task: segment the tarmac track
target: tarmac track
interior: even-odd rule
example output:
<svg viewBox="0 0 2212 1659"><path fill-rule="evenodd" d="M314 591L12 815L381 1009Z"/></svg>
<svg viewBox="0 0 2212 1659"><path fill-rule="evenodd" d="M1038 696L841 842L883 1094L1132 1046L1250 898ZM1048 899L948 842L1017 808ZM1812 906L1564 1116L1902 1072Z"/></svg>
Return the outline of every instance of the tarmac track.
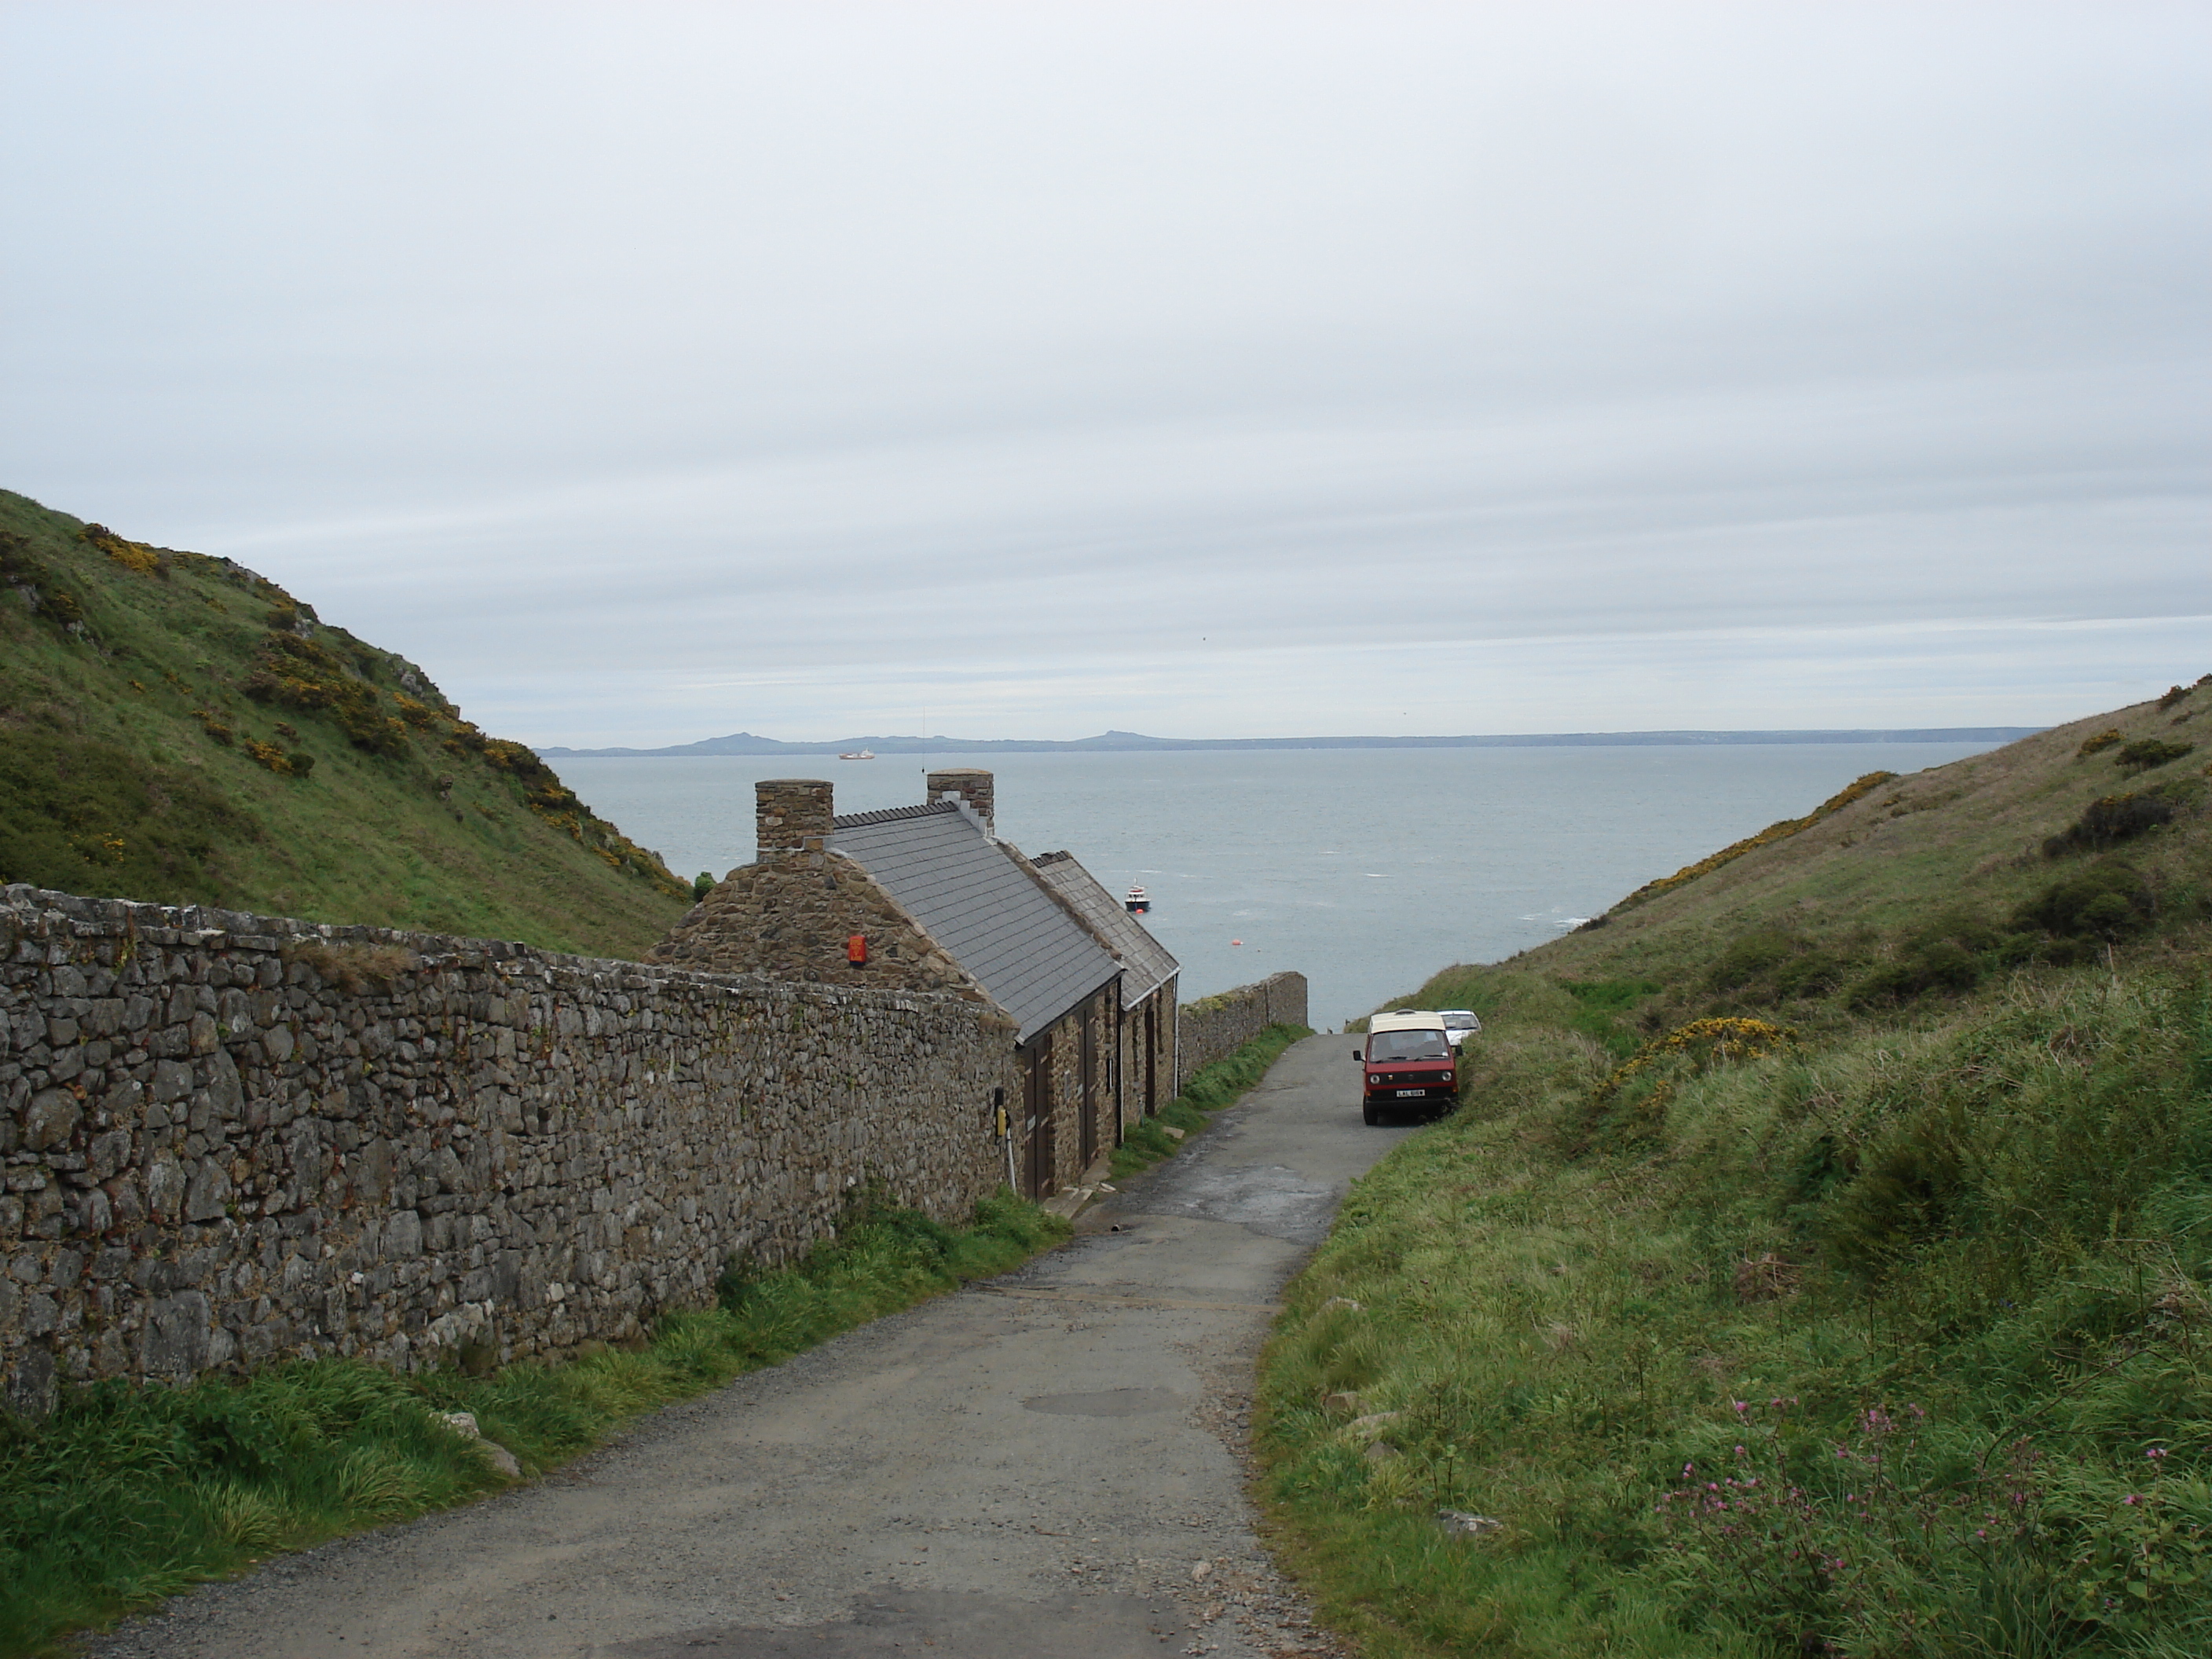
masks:
<svg viewBox="0 0 2212 1659"><path fill-rule="evenodd" d="M1074 1241L1017 1273L851 1332L782 1365L664 1412L545 1480L469 1507L278 1559L247 1579L201 1589L85 1644L100 1659L1127 1659L1173 1653L1237 1658L1336 1652L1267 1562L1245 1496L1244 1441L1254 1362L1281 1288L1323 1235L1348 1183L1410 1130L1362 1126L1347 1037L1319 1036L1289 1050L1260 1086L1174 1159L1082 1213Z"/></svg>

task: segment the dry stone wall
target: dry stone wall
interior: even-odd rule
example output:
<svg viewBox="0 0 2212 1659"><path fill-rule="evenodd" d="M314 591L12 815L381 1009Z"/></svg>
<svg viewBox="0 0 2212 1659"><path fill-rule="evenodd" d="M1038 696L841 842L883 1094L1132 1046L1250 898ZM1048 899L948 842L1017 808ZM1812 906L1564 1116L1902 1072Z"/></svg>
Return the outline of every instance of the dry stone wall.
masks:
<svg viewBox="0 0 2212 1659"><path fill-rule="evenodd" d="M513 945L93 900L11 885L0 895L0 1393L18 1409L42 1410L58 1377L182 1377L289 1357L345 1353L407 1368L463 1352L512 1360L639 1334L659 1309L706 1304L729 1257L785 1260L829 1233L850 1188L872 1178L942 1219L962 1219L1004 1176L990 1109L995 1089L1019 1097L1011 1024L995 1007L949 994L828 987L562 956Z"/></svg>
<svg viewBox="0 0 2212 1659"><path fill-rule="evenodd" d="M1200 1067L1224 1058L1273 1024L1308 1024L1308 981L1302 973L1288 971L1181 1006L1179 1012L1180 1041L1175 1086L1179 1092Z"/></svg>

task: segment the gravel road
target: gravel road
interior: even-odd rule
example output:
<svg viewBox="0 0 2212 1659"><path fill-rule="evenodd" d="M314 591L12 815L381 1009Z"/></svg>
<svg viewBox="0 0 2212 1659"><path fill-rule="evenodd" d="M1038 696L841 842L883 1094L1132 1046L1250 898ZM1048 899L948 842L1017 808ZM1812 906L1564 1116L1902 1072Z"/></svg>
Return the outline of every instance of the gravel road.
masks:
<svg viewBox="0 0 2212 1659"><path fill-rule="evenodd" d="M940 1655L949 1659L1116 1659L1175 1653L1235 1658L1335 1652L1267 1564L1244 1494L1243 1443L1255 1358L1280 1289L1323 1234L1347 1183L1410 1131L1362 1127L1346 1037L1319 1036L1289 1050L1259 1088L1170 1161L1082 1214L1074 1241L1015 1273L853 1331L799 1358L647 1419L614 1443L543 1480L475 1505L280 1559L247 1579L195 1592L86 1645L100 1659L743 1659Z"/></svg>

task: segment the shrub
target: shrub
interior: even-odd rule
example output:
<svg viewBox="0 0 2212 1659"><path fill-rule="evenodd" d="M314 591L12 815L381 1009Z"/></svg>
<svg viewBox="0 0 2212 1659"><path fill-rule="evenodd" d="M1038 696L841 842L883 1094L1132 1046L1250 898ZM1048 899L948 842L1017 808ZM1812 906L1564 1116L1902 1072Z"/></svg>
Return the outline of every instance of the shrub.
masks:
<svg viewBox="0 0 2212 1659"><path fill-rule="evenodd" d="M1935 938L1908 943L1893 960L1872 972L1855 987L1850 998L1853 1006L1863 1009L1910 1000L1931 992L1960 993L1972 989L1980 981L1984 968L1976 955L1954 939Z"/></svg>
<svg viewBox="0 0 2212 1659"><path fill-rule="evenodd" d="M355 746L388 757L406 751L409 731L404 721L384 714L378 691L351 672L337 655L319 643L272 627L257 651L255 665L241 685L246 694L256 701L322 712L331 718Z"/></svg>
<svg viewBox="0 0 2212 1659"><path fill-rule="evenodd" d="M2039 897L2023 905L2015 915L2018 925L2024 928L2039 928L2058 937L2094 937L2113 940L2148 927L2156 910L2154 898L2141 874L2127 863L2110 860L2048 886Z"/></svg>
<svg viewBox="0 0 2212 1659"><path fill-rule="evenodd" d="M2194 752L2195 745L2153 738L2146 738L2128 744L2120 750L2117 758L2122 769L2136 774L2170 763Z"/></svg>
<svg viewBox="0 0 2212 1659"><path fill-rule="evenodd" d="M0 578L13 583L38 581L45 577L45 568L31 553L31 543L27 538L16 532L0 530Z"/></svg>
<svg viewBox="0 0 2212 1659"><path fill-rule="evenodd" d="M425 704L404 694L394 693L393 702L404 723L416 729L427 731L434 728L441 720L436 712Z"/></svg>
<svg viewBox="0 0 2212 1659"><path fill-rule="evenodd" d="M169 572L169 558L160 550L129 541L101 525L86 525L80 533L84 540L100 550L117 563L137 574L167 577Z"/></svg>
<svg viewBox="0 0 2212 1659"><path fill-rule="evenodd" d="M1936 1108L1915 1116L1861 1156L1859 1174L1832 1199L1820 1228L1826 1255L1838 1267L1863 1279L1879 1279L1947 1227L1969 1187L1964 1146L1969 1133L1956 1109Z"/></svg>
<svg viewBox="0 0 2212 1659"><path fill-rule="evenodd" d="M2172 707L2190 696L2193 687L2177 684L2172 686L2158 701L2156 706L2161 712Z"/></svg>
<svg viewBox="0 0 2212 1659"><path fill-rule="evenodd" d="M1560 1137L1562 1152L1574 1158L1603 1146L1626 1149L1650 1145L1663 1138L1666 1109L1678 1084L1728 1062L1759 1059L1794 1044L1796 1033L1763 1020L1730 1015L1694 1020L1645 1042L1607 1076L1574 1112Z"/></svg>
<svg viewBox="0 0 2212 1659"><path fill-rule="evenodd" d="M2042 850L2046 857L2055 858L2076 850L2105 848L2172 821L2177 811L2177 802L2160 789L2102 798L2090 805L2069 829L2045 841Z"/></svg>
<svg viewBox="0 0 2212 1659"><path fill-rule="evenodd" d="M1782 966L1805 948L1805 940L1783 930L1758 930L1739 936L1723 951L1709 975L1709 984L1717 991L1738 990Z"/></svg>
<svg viewBox="0 0 2212 1659"><path fill-rule="evenodd" d="M692 896L694 903L702 902L718 884L710 872L702 871L696 878L692 885Z"/></svg>
<svg viewBox="0 0 2212 1659"><path fill-rule="evenodd" d="M2123 742L2124 734L2116 728L2111 728L2085 739L2077 750L2077 757L2085 757L2094 755Z"/></svg>
<svg viewBox="0 0 2212 1659"><path fill-rule="evenodd" d="M1784 963L1775 974L1772 982L1775 1001L1814 997L1835 989L1843 983L1848 971L1844 962L1826 951L1815 949L1805 952Z"/></svg>
<svg viewBox="0 0 2212 1659"><path fill-rule="evenodd" d="M293 774L295 769L290 756L275 745L258 739L248 739L243 745L244 751L258 763L276 774L287 775Z"/></svg>

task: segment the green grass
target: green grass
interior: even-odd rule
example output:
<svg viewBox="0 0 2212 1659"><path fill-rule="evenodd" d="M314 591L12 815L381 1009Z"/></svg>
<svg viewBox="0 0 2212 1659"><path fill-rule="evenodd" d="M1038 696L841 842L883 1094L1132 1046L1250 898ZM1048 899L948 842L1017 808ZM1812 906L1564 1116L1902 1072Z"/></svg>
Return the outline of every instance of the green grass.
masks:
<svg viewBox="0 0 2212 1659"><path fill-rule="evenodd" d="M215 904L307 919L518 939L554 949L634 957L665 933L690 901L690 888L581 805L527 749L485 737L412 665L329 624L277 586L228 561L140 544L0 490L0 878L98 896Z"/></svg>
<svg viewBox="0 0 2212 1659"><path fill-rule="evenodd" d="M1187 1089L1153 1116L1142 1119L1126 1131L1122 1142L1111 1154L1111 1173L1115 1179L1132 1176L1173 1154L1181 1143L1163 1131L1165 1125L1192 1133L1206 1127L1213 1114L1238 1100L1259 1082L1273 1062L1290 1045L1313 1033L1305 1026L1279 1024L1270 1025L1234 1053L1195 1072Z"/></svg>
<svg viewBox="0 0 2212 1659"><path fill-rule="evenodd" d="M1395 1006L1473 1006L1486 1028L1468 1047L1462 1109L1402 1145L1356 1186L1330 1240L1294 1287L1263 1366L1258 1433L1278 1539L1328 1617L1376 1655L2193 1655L2212 1650L2212 823L2192 774L2172 816L2102 851L2051 837L2113 789L2112 744L2078 757L2085 733L2139 737L2212 708L2205 688L1895 784L1581 933L1497 967L1451 969ZM1478 1540L1447 1536L1434 1511L1471 1510L1504 1523Z"/></svg>
<svg viewBox="0 0 2212 1659"><path fill-rule="evenodd" d="M110 1382L68 1391L53 1414L35 1425L0 1415L0 1656L54 1652L67 1630L101 1623L206 1580L234 1574L276 1553L466 1501L506 1484L479 1452L433 1415L463 1409L534 1474L590 1449L637 1415L788 1358L834 1334L973 1280L1006 1272L1068 1233L1066 1224L1005 1193L979 1206L974 1225L957 1231L870 1199L855 1207L830 1243L791 1268L757 1274L733 1266L715 1309L664 1316L647 1346L599 1350L565 1365L518 1365L482 1378L451 1370L404 1376L349 1360L291 1364L240 1379L210 1377L181 1389Z"/></svg>

